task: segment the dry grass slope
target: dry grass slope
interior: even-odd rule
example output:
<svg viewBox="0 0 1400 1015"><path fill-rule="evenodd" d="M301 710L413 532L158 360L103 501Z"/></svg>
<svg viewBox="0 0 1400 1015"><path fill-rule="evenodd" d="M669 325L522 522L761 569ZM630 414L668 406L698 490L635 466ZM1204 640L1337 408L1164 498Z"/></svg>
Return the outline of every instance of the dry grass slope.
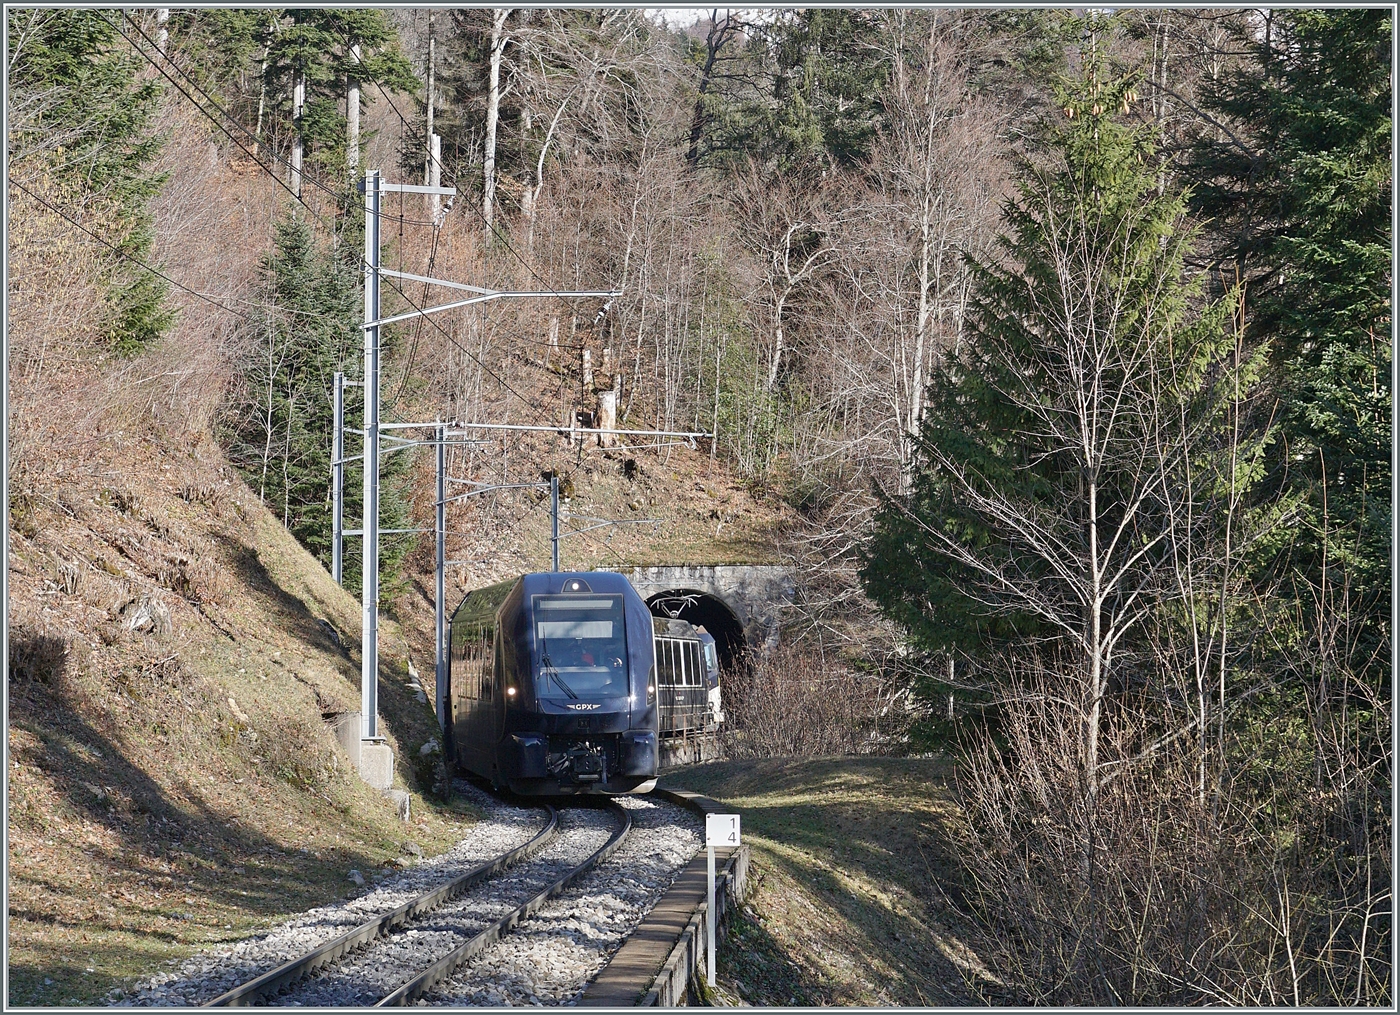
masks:
<svg viewBox="0 0 1400 1015"><path fill-rule="evenodd" d="M206 439L181 448L153 439L111 439L80 458L57 451L43 479L19 477L10 506L9 919L10 1004L87 1003L196 948L245 935L279 917L344 894L349 868L371 873L399 860L409 839L431 854L459 836L463 818L425 795L435 773L419 763L418 747L436 733L436 719L408 687L407 660L396 625L385 625L380 707L398 763L397 783L414 791L412 824L399 822L389 802L357 781L322 717L359 708L358 606L258 503Z"/></svg>
<svg viewBox="0 0 1400 1015"><path fill-rule="evenodd" d="M943 758L842 757L838 758L783 758L715 763L670 774L666 782L704 793L731 806L743 816L743 836L753 849L753 893L720 953L717 975L720 1001L772 1006L811 1005L975 1005L993 984L977 955L965 944L968 936L950 897L953 869L949 855L961 817L948 784L952 766Z"/></svg>

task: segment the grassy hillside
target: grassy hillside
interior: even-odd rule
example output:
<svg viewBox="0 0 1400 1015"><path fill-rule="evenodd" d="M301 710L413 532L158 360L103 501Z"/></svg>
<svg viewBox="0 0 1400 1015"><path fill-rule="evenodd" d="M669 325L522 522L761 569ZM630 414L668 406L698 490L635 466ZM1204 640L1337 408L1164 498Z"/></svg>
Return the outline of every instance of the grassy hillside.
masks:
<svg viewBox="0 0 1400 1015"><path fill-rule="evenodd" d="M752 893L719 954L716 1003L766 1005L962 1005L978 1003L996 986L966 943L960 916L947 894L952 870L948 856L960 816L947 783L951 769L946 759L844 758L794 758L709 764L669 774L665 783L702 792L733 807L743 818L743 836L753 850Z"/></svg>
<svg viewBox="0 0 1400 1015"><path fill-rule="evenodd" d="M401 858L410 839L430 854L456 839L469 815L455 813L425 794L435 774L417 751L436 731L436 718L409 688L403 639L391 622L382 633L381 712L397 763L396 783L413 791L411 824L398 821L389 802L355 778L322 717L359 708L358 606L230 473L213 442L110 438L77 455L60 448L44 475L12 477L10 506L9 841L8 863L10 1004L88 1003L197 948L246 935L272 919L352 892L347 870L373 873ZM431 659L417 658L417 668L430 675Z"/></svg>

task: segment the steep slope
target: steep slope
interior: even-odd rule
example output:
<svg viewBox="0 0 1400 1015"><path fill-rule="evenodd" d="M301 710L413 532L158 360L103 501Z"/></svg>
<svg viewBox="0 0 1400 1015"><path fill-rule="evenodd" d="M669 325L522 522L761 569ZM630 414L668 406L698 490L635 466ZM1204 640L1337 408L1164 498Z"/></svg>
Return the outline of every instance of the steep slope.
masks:
<svg viewBox="0 0 1400 1015"><path fill-rule="evenodd" d="M289 535L227 467L212 440L196 438L181 448L153 427L142 437L107 437L81 456L57 447L42 476L12 476L10 511L9 834L8 877L10 1004L88 1002L194 947L241 936L276 917L351 891L348 870L374 871L403 857L408 840L430 853L453 841L464 819L427 796L436 773L418 749L436 734L436 719L410 688L403 641L391 622L382 633L381 714L398 762L397 783L413 791L411 824L400 822L391 803L359 782L322 717L359 709L358 605Z"/></svg>

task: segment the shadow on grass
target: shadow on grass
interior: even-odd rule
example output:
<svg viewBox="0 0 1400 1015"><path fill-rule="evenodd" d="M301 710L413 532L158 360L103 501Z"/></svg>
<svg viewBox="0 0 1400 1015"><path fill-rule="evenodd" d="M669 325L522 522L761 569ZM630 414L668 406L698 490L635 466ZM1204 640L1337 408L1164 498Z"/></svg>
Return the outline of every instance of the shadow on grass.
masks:
<svg viewBox="0 0 1400 1015"><path fill-rule="evenodd" d="M226 535L215 534L221 545L221 556L243 585L260 595L268 606L285 620L285 633L297 638L307 646L339 657L354 664L356 669L336 668L340 675L358 695L360 683L358 637L335 631L330 622L316 615L303 599L289 591L273 576L255 550ZM415 785L425 794L431 792L434 780L432 758L425 762L417 752L425 741L441 737L437 718L431 706L417 701L416 695L402 681L391 679L387 650L381 646L378 695L379 717L402 748L394 761L396 770L408 785Z"/></svg>
<svg viewBox="0 0 1400 1015"><path fill-rule="evenodd" d="M352 646L349 640L338 632L332 636L333 626L314 614L303 599L286 590L271 574L255 550L251 547L226 534L216 532L211 534L219 546L221 559L232 571L243 587L261 596L266 604L287 622L286 632L313 647L328 653L348 656Z"/></svg>
<svg viewBox="0 0 1400 1015"><path fill-rule="evenodd" d="M62 798L44 807L70 816L61 831L35 829L26 857L10 853L10 1002L47 1005L92 1001L134 975L149 974L156 957L199 942L198 935L211 927L189 910L211 906L252 918L290 912L331 901L345 870L378 866L374 856L349 848L326 851L319 856L285 851L277 841L233 821L212 808L189 776L177 774L169 791L127 755L124 749L83 717L93 710L92 697L69 670L66 659L22 631L15 633L14 645L31 664L21 673L10 672L9 729L30 734L32 745L11 750L16 762L44 774L46 784ZM49 848L69 854L79 850L105 870L106 893L94 892L90 875L44 861ZM154 695L190 683L187 672L174 667L138 676L129 691ZM191 718L154 702L151 734L161 736L178 723L210 724L209 740L218 736L207 713ZM76 820L103 830L103 838L74 842ZM12 832L30 819L11 810ZM137 891L156 900L139 905L127 890ZM187 687L183 701L208 702ZM132 944L118 943L131 934Z"/></svg>
<svg viewBox="0 0 1400 1015"><path fill-rule="evenodd" d="M960 949L946 928L960 924L955 845L947 826L952 807L943 769L931 760L852 757L725 762L678 771L666 780L726 801L743 814L744 832L765 863L831 910L814 914L797 902L785 912L763 915L806 927L792 927L839 955L797 955L752 920L746 923L761 955L770 952L807 978L776 992L746 993L755 1003L970 1005L964 970L949 957ZM890 972L864 996L849 996L838 981L828 981L816 967L840 967L844 956L859 965L863 956L878 956ZM768 892L774 907L788 902L770 893L783 891L780 884ZM900 906L890 905L890 890L903 897ZM851 983L866 977L867 970L854 969Z"/></svg>
<svg viewBox="0 0 1400 1015"><path fill-rule="evenodd" d="M717 980L735 991L750 1004L773 1007L811 1007L834 1003L800 965L792 959L785 948L757 922L747 917L741 910L731 920L724 940L718 948Z"/></svg>

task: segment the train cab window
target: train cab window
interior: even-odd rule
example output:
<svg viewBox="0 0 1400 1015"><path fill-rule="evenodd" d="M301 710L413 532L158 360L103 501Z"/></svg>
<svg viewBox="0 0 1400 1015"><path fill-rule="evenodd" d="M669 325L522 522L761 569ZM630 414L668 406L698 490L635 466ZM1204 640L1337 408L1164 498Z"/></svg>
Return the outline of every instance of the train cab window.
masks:
<svg viewBox="0 0 1400 1015"><path fill-rule="evenodd" d="M533 597L535 647L540 683L538 693L544 697L576 699L604 695L622 696L628 694L623 598L619 595L542 595Z"/></svg>
<svg viewBox="0 0 1400 1015"><path fill-rule="evenodd" d="M706 642L703 645L706 669L707 672L715 672L718 668L716 651L714 643Z"/></svg>

